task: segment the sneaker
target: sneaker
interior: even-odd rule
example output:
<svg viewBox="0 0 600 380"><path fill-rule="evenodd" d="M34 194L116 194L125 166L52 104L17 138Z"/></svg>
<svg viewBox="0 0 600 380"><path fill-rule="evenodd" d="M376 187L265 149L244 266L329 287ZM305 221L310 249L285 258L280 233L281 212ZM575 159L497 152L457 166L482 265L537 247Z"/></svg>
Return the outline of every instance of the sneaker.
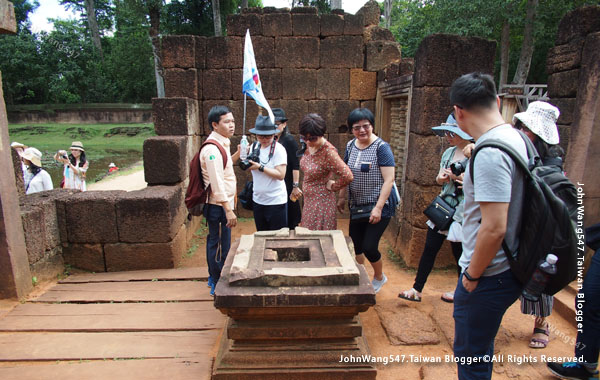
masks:
<svg viewBox="0 0 600 380"><path fill-rule="evenodd" d="M597 379L598 371L591 372L587 370L584 366L579 363L574 362L560 363L552 362L546 364L551 373L564 379L586 380L590 380Z"/></svg>
<svg viewBox="0 0 600 380"><path fill-rule="evenodd" d="M372 281L372 284L376 294L377 293L378 293L382 286L387 282L387 278L385 274L383 274L383 276L382 280L378 280L374 278Z"/></svg>
<svg viewBox="0 0 600 380"><path fill-rule="evenodd" d="M215 290L216 284L212 283L214 284L211 285L210 296L214 297L215 295Z"/></svg>
<svg viewBox="0 0 600 380"><path fill-rule="evenodd" d="M211 279L213 278L209 276L208 278L207 285L209 288L213 286L215 284L213 279Z"/></svg>

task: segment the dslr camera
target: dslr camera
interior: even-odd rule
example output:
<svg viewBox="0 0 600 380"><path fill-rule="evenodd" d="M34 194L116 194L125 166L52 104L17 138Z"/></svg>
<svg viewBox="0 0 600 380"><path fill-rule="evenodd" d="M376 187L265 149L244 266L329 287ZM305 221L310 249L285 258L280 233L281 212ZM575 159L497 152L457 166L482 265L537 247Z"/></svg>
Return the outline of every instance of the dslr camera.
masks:
<svg viewBox="0 0 600 380"><path fill-rule="evenodd" d="M241 160L239 164L239 165L242 170L247 170L251 165L250 161L256 162L260 162L259 155L259 147L258 149L254 148L254 143L252 146L253 148L249 154L246 160Z"/></svg>
<svg viewBox="0 0 600 380"><path fill-rule="evenodd" d="M464 158L463 160L456 162L455 162L450 165L450 169L452 173L456 176L458 176L465 172L469 160L468 158Z"/></svg>

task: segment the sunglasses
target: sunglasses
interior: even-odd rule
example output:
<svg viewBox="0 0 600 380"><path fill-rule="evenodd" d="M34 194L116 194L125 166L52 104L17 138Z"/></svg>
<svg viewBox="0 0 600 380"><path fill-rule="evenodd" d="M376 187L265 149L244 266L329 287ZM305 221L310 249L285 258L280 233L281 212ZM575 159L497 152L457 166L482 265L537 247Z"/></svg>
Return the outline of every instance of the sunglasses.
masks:
<svg viewBox="0 0 600 380"><path fill-rule="evenodd" d="M454 133L449 131L445 131L445 135L451 138L453 138L457 135Z"/></svg>
<svg viewBox="0 0 600 380"><path fill-rule="evenodd" d="M273 137L275 135L258 135L256 136L260 139L269 139Z"/></svg>
<svg viewBox="0 0 600 380"><path fill-rule="evenodd" d="M300 137L305 141L314 142L321 136L305 136L301 135Z"/></svg>

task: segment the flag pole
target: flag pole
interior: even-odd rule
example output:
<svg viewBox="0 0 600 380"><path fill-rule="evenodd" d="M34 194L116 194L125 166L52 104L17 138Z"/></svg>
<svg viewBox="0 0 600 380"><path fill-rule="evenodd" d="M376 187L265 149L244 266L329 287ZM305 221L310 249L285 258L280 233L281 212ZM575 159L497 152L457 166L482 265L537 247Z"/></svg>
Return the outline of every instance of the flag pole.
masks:
<svg viewBox="0 0 600 380"><path fill-rule="evenodd" d="M247 96L245 92L244 94L244 102L243 119L243 131L242 135L245 135L246 116L246 104Z"/></svg>

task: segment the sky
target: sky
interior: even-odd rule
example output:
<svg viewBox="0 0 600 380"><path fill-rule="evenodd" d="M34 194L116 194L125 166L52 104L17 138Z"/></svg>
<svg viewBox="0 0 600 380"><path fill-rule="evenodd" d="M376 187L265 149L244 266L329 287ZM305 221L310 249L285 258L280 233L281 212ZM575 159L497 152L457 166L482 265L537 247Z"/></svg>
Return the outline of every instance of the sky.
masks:
<svg viewBox="0 0 600 380"><path fill-rule="evenodd" d="M30 19L32 23L32 31L36 32L45 31L49 31L53 29L53 24L47 21L48 18L56 18L67 19L78 18L78 14L73 11L66 11L63 6L59 5L58 0L39 0L40 5L33 14L30 15ZM368 1L366 0L343 0L343 6L346 12L354 14L357 11ZM292 0L263 0L263 6L274 6L280 8L290 6Z"/></svg>

